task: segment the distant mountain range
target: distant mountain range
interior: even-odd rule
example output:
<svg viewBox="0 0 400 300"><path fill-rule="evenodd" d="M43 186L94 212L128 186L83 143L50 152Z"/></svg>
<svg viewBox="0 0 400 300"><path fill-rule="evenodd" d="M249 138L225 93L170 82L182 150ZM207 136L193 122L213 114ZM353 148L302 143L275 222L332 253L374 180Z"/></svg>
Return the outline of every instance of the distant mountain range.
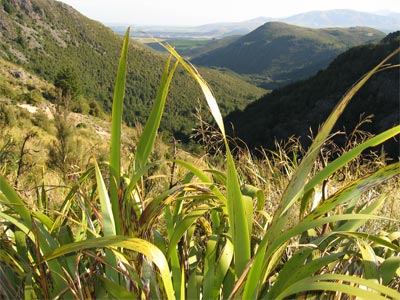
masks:
<svg viewBox="0 0 400 300"><path fill-rule="evenodd" d="M388 33L400 29L400 13L388 13L385 15L380 15L349 10L332 10L328 11L314 11L296 15L280 20L283 22L296 25L315 28L338 27L345 27L362 26L371 27Z"/></svg>
<svg viewBox="0 0 400 300"><path fill-rule="evenodd" d="M400 29L400 13L386 12L383 14L377 14L341 9L336 10L318 11L313 11L299 14L285 18L279 18L261 17L241 22L221 23L217 23L191 27L165 26L133 26L135 30L131 33L133 37L148 37L148 34L163 39L169 39L178 38L185 39L192 38L201 39L220 38L225 36L241 34L242 35L250 32L267 22L277 21L300 26L316 28L337 27L349 27L360 26L371 27L387 33L395 31ZM122 33L127 24L122 25L110 24L108 26L118 33ZM144 33L139 32L141 29Z"/></svg>
<svg viewBox="0 0 400 300"><path fill-rule="evenodd" d="M310 76L324 68L340 53L353 46L360 45L372 41L378 41L386 35L382 32L371 28L362 27L314 29L302 27L279 22L268 22L246 35L228 44L191 59L194 64L205 66L211 66L230 69L240 74L247 74L252 82L269 89L284 85Z"/></svg>
<svg viewBox="0 0 400 300"><path fill-rule="evenodd" d="M231 113L225 120L229 129L233 124L233 129L230 133L244 140L250 148L263 147L267 149L273 149L275 140L285 140L293 135L302 137L301 141L306 145L310 143L310 128L316 133L320 124L325 121L330 112L345 92L360 78L400 45L400 30L384 38L380 43L354 47L340 55L324 70L307 80L297 82L282 89L278 89L247 106L245 110ZM393 68L377 73L367 82L355 96L339 120L336 130L345 130L349 135L358 123L361 114L368 115L373 115L372 122L364 124L360 129L377 134L399 123L400 111L400 87L399 68ZM386 145L386 150L394 157L400 156L400 151L398 141L393 141ZM396 55L391 61L392 64L399 64L400 55Z"/></svg>

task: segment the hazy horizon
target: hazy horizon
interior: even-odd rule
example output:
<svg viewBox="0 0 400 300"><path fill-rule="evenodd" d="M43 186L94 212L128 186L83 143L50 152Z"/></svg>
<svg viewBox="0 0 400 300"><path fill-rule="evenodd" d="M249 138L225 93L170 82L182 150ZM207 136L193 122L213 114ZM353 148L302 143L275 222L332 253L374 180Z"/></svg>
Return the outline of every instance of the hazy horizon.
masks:
<svg viewBox="0 0 400 300"><path fill-rule="evenodd" d="M357 0L353 1L343 0L330 0L326 1L306 0L300 0L295 2L288 0L282 0L273 4L269 1L255 0L240 1L230 0L232 1L224 0L219 1L207 0L200 2L194 1L192 4L182 0L161 1L157 0L149 0L136 3L126 0L114 0L111 6L109 0L58 0L70 5L86 16L106 24L133 24L145 26L153 25L154 26L195 26L213 23L230 22L238 22L253 19L260 17L282 18L310 11L321 11L337 9L348 9L363 12L374 13L389 12L400 13L400 1L396 0L383 0L379 1L373 0Z"/></svg>

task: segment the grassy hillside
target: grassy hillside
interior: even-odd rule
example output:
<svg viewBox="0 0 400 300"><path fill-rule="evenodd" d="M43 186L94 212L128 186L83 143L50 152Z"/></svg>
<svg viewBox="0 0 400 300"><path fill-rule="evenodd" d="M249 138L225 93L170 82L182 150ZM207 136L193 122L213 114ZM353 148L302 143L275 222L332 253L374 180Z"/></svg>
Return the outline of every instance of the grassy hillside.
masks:
<svg viewBox="0 0 400 300"><path fill-rule="evenodd" d="M94 156L100 162L106 160L109 152L111 131L111 124L110 117L105 114L100 117L72 112L58 107L57 94L54 85L16 65L0 58L0 174L6 177L18 190L23 188L25 197L32 197L39 182L44 180L48 186L61 186L69 184L91 164ZM67 151L64 163L64 170L60 170L60 165L55 165L51 158L50 151L54 146L61 147L59 134L57 128L59 121L59 110L66 119L67 123L66 130L67 136L65 147ZM143 127L132 128L123 124L122 128L123 132L121 139L121 152L123 157L130 157L132 149L135 148ZM156 146L151 156L157 159L163 159L170 156L172 151L170 141L166 145L159 136L156 141ZM50 189L49 194L55 205L59 205L64 191L59 189ZM175 154L177 158L197 161L196 157L177 147ZM127 159L122 162L122 167L128 169L131 162ZM52 98L52 103L45 98ZM204 164L198 160L199 165ZM84 97L79 100L85 101Z"/></svg>
<svg viewBox="0 0 400 300"><path fill-rule="evenodd" d="M1 36L0 43L0 57L19 64L47 80L52 82L59 71L66 67L72 69L76 74L80 82L82 92L85 97L97 100L106 111L110 112L115 72L119 58L121 38L100 23L90 20L63 3L51 0L1 0L0 11ZM127 79L126 100L124 106L124 119L128 125L133 125L136 121L144 122L156 93L156 87L159 82L166 57L132 44L129 48L129 67ZM184 72L178 71L171 89L170 104L166 112L166 117L162 124L162 129L178 136L188 136L195 123L192 113L195 109L195 104L200 96L200 90L190 78ZM216 87L217 97L222 104L224 115L238 107L242 107L261 95L263 91L243 82L237 78L222 74L216 71L205 71L204 75L210 83Z"/></svg>
<svg viewBox="0 0 400 300"><path fill-rule="evenodd" d="M235 129L235 134L243 139L252 147L262 147L273 148L275 139L287 139L290 135L303 136L303 142L308 143L309 127L315 132L344 93L349 87L367 72L372 66L380 61L392 51L399 47L400 31L389 35L379 43L352 48L336 58L326 70L320 72L308 80L299 82L273 92L248 106L245 110L232 113L225 119L228 123L232 122ZM399 122L399 73L397 69L392 69L377 74L361 89L339 121L338 129L345 127L348 133L355 127L359 120L360 114L365 113L365 116L373 114L373 123L363 125L362 129L375 133L381 132ZM388 148L393 156L397 156L399 152L397 143L392 143ZM399 64L398 55L392 62Z"/></svg>
<svg viewBox="0 0 400 300"><path fill-rule="evenodd" d="M23 186L28 194L30 189L34 188L40 178L39 174L48 177L48 184L61 184L63 178L59 169L48 166L50 148L57 142L56 119L58 108L55 104L45 99L47 97L56 98L55 86L28 72L19 66L0 59L0 167L2 174L15 182L19 181L18 186ZM110 122L105 118L101 118L65 111L65 115L68 122L68 143L70 147L66 163L69 173L78 173L88 165L88 157L95 155L101 160L108 151L110 139ZM134 130L125 128L124 144L128 146L128 142L134 135ZM21 161L20 174L16 175L20 160ZM24 154L21 159L21 150Z"/></svg>
<svg viewBox="0 0 400 300"><path fill-rule="evenodd" d="M310 29L278 22L269 22L228 45L209 52L199 57L194 58L193 62L200 65L222 67L231 69L239 74L249 74L253 76L252 80L262 87L272 88L298 80L314 74L319 70L324 68L340 53L353 46L380 39L384 37L383 33L374 29L361 27L349 28Z"/></svg>

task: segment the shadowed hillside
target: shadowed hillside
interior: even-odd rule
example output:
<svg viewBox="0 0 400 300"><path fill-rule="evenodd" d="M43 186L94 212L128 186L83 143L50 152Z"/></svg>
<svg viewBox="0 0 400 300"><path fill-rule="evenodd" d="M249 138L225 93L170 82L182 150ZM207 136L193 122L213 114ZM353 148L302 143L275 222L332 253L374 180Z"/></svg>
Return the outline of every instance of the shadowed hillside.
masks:
<svg viewBox="0 0 400 300"><path fill-rule="evenodd" d="M232 123L236 134L252 147L260 147L273 148L275 139L287 139L290 135L303 136L302 142L308 143L309 128L311 127L315 133L319 125L324 121L335 105L348 88L374 66L399 46L400 38L400 31L389 35L378 44L355 47L337 57L326 70L320 72L308 80L299 82L275 91L251 104L243 111L237 111L229 115L226 119L226 123ZM373 122L365 125L362 129L374 133L378 133L399 123L399 72L396 68L379 72L358 92L340 119L337 128L341 129L345 127L347 131L352 130L359 120L360 114L368 115L373 114ZM392 155L397 156L399 152L398 143L393 143L386 148ZM398 55L392 62L399 64Z"/></svg>

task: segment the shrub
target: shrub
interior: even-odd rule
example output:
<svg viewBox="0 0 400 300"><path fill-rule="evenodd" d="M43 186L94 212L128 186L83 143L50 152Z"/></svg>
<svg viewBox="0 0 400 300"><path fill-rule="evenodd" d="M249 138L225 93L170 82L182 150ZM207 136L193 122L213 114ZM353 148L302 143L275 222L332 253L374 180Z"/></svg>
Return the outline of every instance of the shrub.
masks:
<svg viewBox="0 0 400 300"><path fill-rule="evenodd" d="M75 126L78 128L87 128L88 127L86 123L79 123Z"/></svg>
<svg viewBox="0 0 400 300"><path fill-rule="evenodd" d="M15 125L16 121L15 113L13 109L12 109L7 105L3 103L0 103L0 128L5 128L3 127L7 126L11 127Z"/></svg>
<svg viewBox="0 0 400 300"><path fill-rule="evenodd" d="M71 161L74 155L74 145L73 138L72 129L66 118L61 115L56 114L54 120L55 125L56 129L56 138L53 142L49 147L49 151L47 163L47 166L54 169L58 169L63 175L63 176L67 176L68 173L72 164Z"/></svg>
<svg viewBox="0 0 400 300"><path fill-rule="evenodd" d="M62 96L64 98L70 98L75 101L76 97L80 94L80 85L75 70L70 67L64 67L58 72L54 81L54 83L55 87L61 90Z"/></svg>
<svg viewBox="0 0 400 300"><path fill-rule="evenodd" d="M40 90L36 89L33 89L33 90L26 94L26 102L30 104L37 105L35 104L40 104L43 100L42 94L41 94Z"/></svg>
<svg viewBox="0 0 400 300"><path fill-rule="evenodd" d="M89 101L89 114L96 117L101 117L105 114L104 113L99 103L96 101L92 99L90 100Z"/></svg>
<svg viewBox="0 0 400 300"><path fill-rule="evenodd" d="M32 124L36 126L41 128L46 131L49 131L50 127L49 120L46 114L42 112L38 112L34 114L32 119L31 120Z"/></svg>
<svg viewBox="0 0 400 300"><path fill-rule="evenodd" d="M76 100L71 101L71 106L70 108L72 112L84 114L89 114L90 110L90 108L88 104L86 99L80 96L75 99Z"/></svg>
<svg viewBox="0 0 400 300"><path fill-rule="evenodd" d="M13 5L9 3L9 0L3 0L3 8L5 12L9 14L13 14L16 13L16 10L14 6L11 6Z"/></svg>

